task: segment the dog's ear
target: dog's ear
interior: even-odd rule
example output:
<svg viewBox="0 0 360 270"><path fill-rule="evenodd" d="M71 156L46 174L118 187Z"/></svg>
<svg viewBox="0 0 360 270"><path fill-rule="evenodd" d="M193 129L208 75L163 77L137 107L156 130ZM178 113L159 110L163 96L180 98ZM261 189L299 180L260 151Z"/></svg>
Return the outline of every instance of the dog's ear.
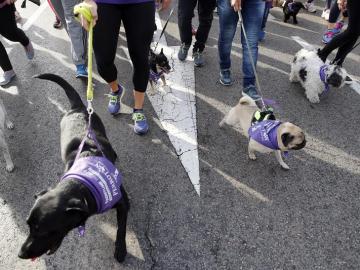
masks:
<svg viewBox="0 0 360 270"><path fill-rule="evenodd" d="M151 57L155 57L156 56L153 50L151 48L150 51L150 55Z"/></svg>
<svg viewBox="0 0 360 270"><path fill-rule="evenodd" d="M285 147L287 147L290 142L294 139L294 135L293 137L290 133L284 133L281 135L281 139Z"/></svg>
<svg viewBox="0 0 360 270"><path fill-rule="evenodd" d="M163 52L163 48L161 48L160 54L165 54Z"/></svg>
<svg viewBox="0 0 360 270"><path fill-rule="evenodd" d="M79 199L73 198L69 200L65 210L69 213L77 212L85 214L87 214L89 213L89 209L87 204L86 202Z"/></svg>
<svg viewBox="0 0 360 270"><path fill-rule="evenodd" d="M34 195L35 200L36 199L43 195L49 191L49 189L45 189L47 190L43 190Z"/></svg>

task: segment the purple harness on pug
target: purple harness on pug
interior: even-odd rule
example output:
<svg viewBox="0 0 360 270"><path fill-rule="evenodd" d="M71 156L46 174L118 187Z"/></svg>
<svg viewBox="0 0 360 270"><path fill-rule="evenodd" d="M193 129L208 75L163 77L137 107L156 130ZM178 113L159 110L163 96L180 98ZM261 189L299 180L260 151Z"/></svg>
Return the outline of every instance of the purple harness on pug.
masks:
<svg viewBox="0 0 360 270"><path fill-rule="evenodd" d="M323 93L327 93L329 90L329 84L326 82L327 76L326 72L328 68L328 65L323 65L320 67L319 74L320 78L323 83L324 83L325 87L325 89Z"/></svg>
<svg viewBox="0 0 360 270"><path fill-rule="evenodd" d="M161 70L159 73L154 72L151 68L150 71L149 80L153 81L153 82L157 83L161 77L164 73L165 72Z"/></svg>
<svg viewBox="0 0 360 270"><path fill-rule="evenodd" d="M263 121L256 123L250 127L248 131L249 135L250 138L267 147L274 150L280 150L277 140L277 130L281 123L280 121L274 120L263 120Z"/></svg>
<svg viewBox="0 0 360 270"><path fill-rule="evenodd" d="M74 163L68 172L67 171L61 179L61 181L72 179L76 179L85 185L90 191L94 197L97 205L97 213L99 214L105 212L113 207L122 197L120 188L122 181L122 176L118 170L104 155L93 131L89 125L87 134L82 141L79 147ZM97 148L102 154L102 156L80 157L84 145L87 138L88 138L94 141ZM84 225L78 227L79 233L82 237L84 235L85 229Z"/></svg>

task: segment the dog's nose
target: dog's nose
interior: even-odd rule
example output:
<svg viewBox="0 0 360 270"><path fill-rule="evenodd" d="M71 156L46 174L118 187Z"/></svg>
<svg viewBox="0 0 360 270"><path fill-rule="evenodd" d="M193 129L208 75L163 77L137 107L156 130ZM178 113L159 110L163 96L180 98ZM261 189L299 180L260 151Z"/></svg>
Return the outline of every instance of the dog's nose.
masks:
<svg viewBox="0 0 360 270"><path fill-rule="evenodd" d="M28 259L27 252L22 249L21 249L18 254L18 257L22 259Z"/></svg>

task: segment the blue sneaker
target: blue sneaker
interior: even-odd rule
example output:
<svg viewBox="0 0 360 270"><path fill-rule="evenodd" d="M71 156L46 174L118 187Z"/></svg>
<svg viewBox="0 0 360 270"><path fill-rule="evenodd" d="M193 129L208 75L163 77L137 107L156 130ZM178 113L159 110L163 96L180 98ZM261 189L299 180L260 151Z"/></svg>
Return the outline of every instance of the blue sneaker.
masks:
<svg viewBox="0 0 360 270"><path fill-rule="evenodd" d="M110 114L117 114L120 110L121 105L121 101L123 94L123 89L119 84L119 89L116 93L112 92L109 94L108 95L110 99L109 100L108 106L108 110Z"/></svg>
<svg viewBox="0 0 360 270"><path fill-rule="evenodd" d="M178 59L181 61L185 61L187 57L190 46L191 45L187 45L184 43L182 43L178 53Z"/></svg>
<svg viewBox="0 0 360 270"><path fill-rule="evenodd" d="M251 85L247 86L247 87L243 89L242 94L243 95L249 96L251 98L255 101L257 101L261 99L261 97L258 93L256 87L252 85Z"/></svg>
<svg viewBox="0 0 360 270"><path fill-rule="evenodd" d="M233 82L231 77L231 73L230 69L224 69L220 71L220 78L219 80L222 85L226 86L230 86Z"/></svg>
<svg viewBox="0 0 360 270"><path fill-rule="evenodd" d="M139 135L143 135L147 133L149 129L149 127L145 116L143 111L142 110L138 110L133 113L132 118L134 122L134 132Z"/></svg>
<svg viewBox="0 0 360 270"><path fill-rule="evenodd" d="M32 60L34 57L34 49L32 44L31 41L30 41L28 45L25 47L24 48L26 55L29 60Z"/></svg>
<svg viewBox="0 0 360 270"><path fill-rule="evenodd" d="M262 30L259 32L259 36L258 39L259 37L259 42L262 42L265 38L265 32L266 31Z"/></svg>
<svg viewBox="0 0 360 270"><path fill-rule="evenodd" d="M323 43L326 44L330 42L334 37L335 35L335 31L334 33L333 29L328 29L324 34L322 40Z"/></svg>
<svg viewBox="0 0 360 270"><path fill-rule="evenodd" d="M88 74L87 69L85 64L79 64L81 65L76 65L76 78L87 78L88 76Z"/></svg>

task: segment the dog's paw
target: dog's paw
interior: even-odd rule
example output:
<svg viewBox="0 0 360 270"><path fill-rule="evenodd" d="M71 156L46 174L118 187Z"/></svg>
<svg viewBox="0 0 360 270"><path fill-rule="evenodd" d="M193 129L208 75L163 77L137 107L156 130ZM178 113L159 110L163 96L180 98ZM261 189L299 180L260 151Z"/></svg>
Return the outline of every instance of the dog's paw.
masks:
<svg viewBox="0 0 360 270"><path fill-rule="evenodd" d="M122 263L124 261L127 254L127 252L126 248L116 247L115 248L114 258L120 263Z"/></svg>
<svg viewBox="0 0 360 270"><path fill-rule="evenodd" d="M7 164L6 167L6 171L8 172L12 172L14 169L14 164L10 163L12 164Z"/></svg>
<svg viewBox="0 0 360 270"><path fill-rule="evenodd" d="M319 97L315 96L313 97L308 97L309 101L312 103L319 103L320 101Z"/></svg>
<svg viewBox="0 0 360 270"><path fill-rule="evenodd" d="M280 164L282 168L283 169L287 171L288 170L290 170L290 167L285 163L281 164Z"/></svg>
<svg viewBox="0 0 360 270"><path fill-rule="evenodd" d="M256 160L257 158L255 154L253 153L249 153L249 158L252 160Z"/></svg>
<svg viewBox="0 0 360 270"><path fill-rule="evenodd" d="M13 129L14 128L14 124L10 121L8 121L7 120L6 125L8 129Z"/></svg>

